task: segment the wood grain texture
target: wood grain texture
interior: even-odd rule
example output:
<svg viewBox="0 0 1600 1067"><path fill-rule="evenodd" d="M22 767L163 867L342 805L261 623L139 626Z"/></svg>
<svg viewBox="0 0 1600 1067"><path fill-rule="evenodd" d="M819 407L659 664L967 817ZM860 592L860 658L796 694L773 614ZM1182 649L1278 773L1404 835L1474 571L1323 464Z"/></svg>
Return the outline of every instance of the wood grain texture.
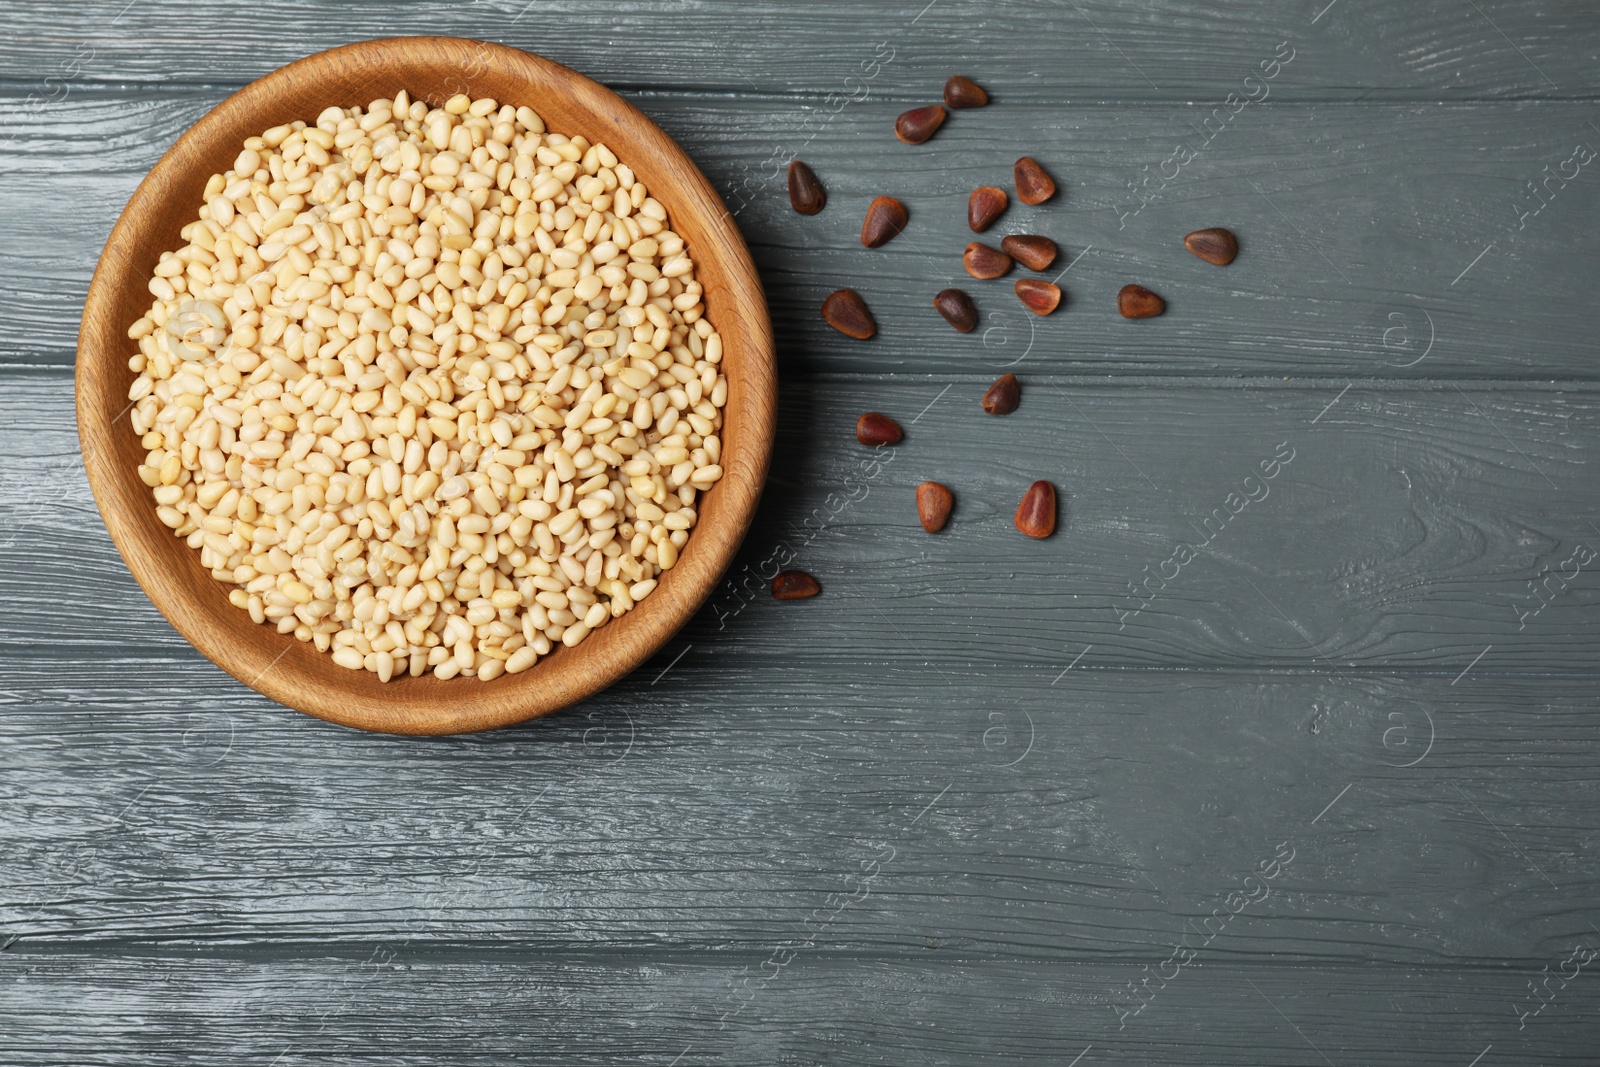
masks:
<svg viewBox="0 0 1600 1067"><path fill-rule="evenodd" d="M0 74L31 86L76 57L82 79L118 87L200 83L236 87L296 58L355 40L387 35L444 34L486 39L547 55L621 90L672 88L712 96L777 90L817 108L859 93L864 77L873 94L905 105L936 102L945 77L956 71L973 77L1001 104L1027 97L1073 103L1223 98L1283 40L1313 52L1282 91L1310 100L1594 98L1591 70L1600 57L1600 13L1584 3L1460 5L1450 0L1412 0L1403 4L1331 3L1327 0L1240 0L1224 5L1162 0L1133 5L1104 0L1063 4L1026 1L999 7L987 0L893 0L865 7L850 0L820 0L803 6L652 0L612 10L576 0L421 0L398 7L379 0L355 0L330 7L312 0L277 0L262 13L220 0L85 0L79 24L63 24L49 0L17 0L0 18L8 42ZM878 74L861 62L877 54L893 58Z"/></svg>
<svg viewBox="0 0 1600 1067"><path fill-rule="evenodd" d="M1004 963L981 973L946 965L937 952L904 962L801 959L767 983L756 959L598 962L589 957L491 958L479 964L427 953L380 953L284 960L172 957L21 956L3 1008L0 1052L17 1065L139 1065L214 1062L295 1067L310 1064L502 1064L509 1061L580 1064L984 1064L1136 1063L1180 1067L1199 1062L1262 1065L1370 1064L1415 1067L1461 1067L1492 1044L1495 1063L1521 1065L1559 1062L1600 1038L1585 975L1520 1032L1510 1004L1540 968L1478 970L1255 967L1212 961L1182 974L1119 1031L1116 1008L1137 968ZM749 1005L719 1028L720 1015Z"/></svg>
<svg viewBox="0 0 1600 1067"><path fill-rule="evenodd" d="M1588 300L1588 281L1600 271L1600 246L1572 238L1600 227L1600 159L1568 181L1555 175L1581 142L1600 152L1588 105L1556 103L1441 107L1267 104L1245 108L1209 145L1195 128L1211 114L1206 104L1077 109L1031 99L958 113L931 142L914 148L895 141L890 128L897 105L868 98L811 131L792 129L803 108L788 98L708 100L682 94L639 93L633 101L686 147L738 220L768 291L786 372L968 373L987 367L1121 375L1375 377L1396 379L1546 377L1592 381L1599 376L1587 325L1571 311ZM0 363L69 364L90 269L122 204L161 151L221 98L222 91L151 91L128 97L81 91L44 110L5 104L17 141L0 161L0 224L10 238L0 249L9 296L0 306ZM1012 293L1011 278L982 284L961 271L967 196L978 184L1010 184L1010 161L1031 151L1054 169L1063 192L1038 208L1014 203L990 234L1039 231L1059 240L1065 305L1046 320L1028 314ZM822 299L844 285L861 291L879 323L879 336L863 344L840 336L820 321ZM858 234L868 202L886 192L903 199L912 214L906 233L879 250L862 249ZM792 152L808 160L829 189L829 206L812 218L789 207L782 170ZM1202 225L1227 225L1238 233L1244 250L1228 268L1203 263L1182 248L1182 236ZM982 318L976 332L958 335L933 312L932 295L951 284L971 292ZM1115 293L1134 280L1164 296L1170 309L1159 321L1127 322L1115 313ZM1159 173L1179 142L1202 151L1166 187L1137 192L1129 187Z"/></svg>
<svg viewBox="0 0 1600 1067"><path fill-rule="evenodd" d="M1595 571L1549 578L1599 537L1594 475L1599 429L1588 305L1596 270L1591 164L1535 201L1528 185L1593 143L1600 9L1559 0L1012 2L577 4L571 0L417 4L94 0L72 11L28 0L0 9L0 412L0 925L0 1062L27 1064L591 1063L1276 1064L1458 1067L1589 1062L1597 1045L1595 969L1552 980L1578 944L1599 948ZM533 49L609 83L682 143L738 218L774 309L783 375L773 476L749 540L706 608L637 673L567 713L494 734L423 740L357 734L294 713L235 683L202 658L149 605L104 538L77 461L68 370L88 274L117 212L165 145L236 86L314 49L387 33L465 33ZM966 240L965 197L1027 151L1053 169L1064 193L1036 213L1013 206L992 233L1041 228L1082 258L1063 279L1068 304L1022 343L1023 314L958 337L927 306ZM1159 567L1282 441L1295 458L1125 627L1127 583ZM1295 58L1136 216L1134 190L1285 42ZM916 150L893 141L890 124L959 70L995 94ZM1294 861L1167 985L1158 977L1281 844ZM1063 491L1059 533L1033 544L1010 528L1017 494L1044 466ZM822 295L846 284L867 294L884 334L867 345L834 336L816 317ZM862 209L879 193L905 199L912 229L877 252L858 245ZM829 185L828 209L808 220L787 208L781 168L796 153ZM1180 249L1184 232L1220 223L1241 234L1240 260L1215 269ZM790 556L823 581L814 601L773 604L761 577ZM956 489L951 525L933 537L917 527L911 489L927 477ZM1133 280L1169 299L1163 319L1124 324L1108 299ZM900 418L906 443L871 456L850 435L867 408ZM976 400L1005 368L1023 378L1023 406L1004 420L982 414ZM986 316L1010 311L1011 293L972 288Z"/></svg>
<svg viewBox="0 0 1600 1067"><path fill-rule="evenodd" d="M761 666L697 648L666 672L675 651L576 712L512 731L421 744L335 732L230 686L192 656L117 657L59 678L46 654L14 655L3 735L11 760L2 809L15 826L2 900L15 951L307 953L373 944L466 953L762 953L800 930L812 911L869 889L828 919L821 955L889 959L946 958L979 968L1001 960L1157 963L1187 922L1198 924L1284 843L1294 856L1264 902L1247 910L1212 947L1227 959L1420 965L1544 962L1588 931L1596 875L1588 859L1600 836L1590 738L1600 721L1591 679L1486 678L1452 687L1448 678L1191 675L1182 672L890 666L851 660L848 689L801 666ZM140 693L108 703L99 695L137 665Z"/></svg>
<svg viewBox="0 0 1600 1067"><path fill-rule="evenodd" d="M77 419L87 477L114 544L153 603L193 645L238 680L291 707L345 725L408 734L438 734L490 729L553 712L601 689L645 661L685 623L721 579L753 517L769 463L775 415L774 346L761 286L740 235L696 166L659 128L604 87L548 60L476 41L432 37L372 41L324 52L284 67L226 99L178 139L143 180L111 231L86 297L76 359ZM213 579L197 554L162 525L138 471L146 450L125 423L130 385L128 328L149 308L149 280L161 251L178 247L212 176L223 172L246 139L287 121L313 119L328 106L351 107L406 91L437 106L467 84L477 94L518 106L536 104L551 129L612 146L660 198L696 260L708 318L721 324L728 391L721 430L723 478L700 498L695 532L653 595L579 647L559 649L522 673L471 686L429 676L382 681L372 672L343 669L308 643L256 623L228 600L229 588Z"/></svg>

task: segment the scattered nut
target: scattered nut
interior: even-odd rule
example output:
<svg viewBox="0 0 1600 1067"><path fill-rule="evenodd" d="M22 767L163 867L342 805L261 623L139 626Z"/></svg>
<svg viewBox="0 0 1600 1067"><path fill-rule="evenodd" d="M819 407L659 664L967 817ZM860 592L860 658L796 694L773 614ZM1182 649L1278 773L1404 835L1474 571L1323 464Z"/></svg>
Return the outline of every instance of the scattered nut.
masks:
<svg viewBox="0 0 1600 1067"><path fill-rule="evenodd" d="M1059 248L1051 238L1037 235L1012 235L1004 238L1001 243L1001 248L1028 269L1036 271L1046 270L1056 260Z"/></svg>
<svg viewBox="0 0 1600 1067"><path fill-rule="evenodd" d="M864 218L861 233L861 243L868 248L879 248L900 233L905 228L908 218L907 210L902 202L890 196L879 196L871 202Z"/></svg>
<svg viewBox="0 0 1600 1067"><path fill-rule="evenodd" d="M1018 159L1014 166L1014 182L1019 200L1026 204L1035 205L1043 202L1055 195L1056 186L1053 180L1035 159L1026 156Z"/></svg>
<svg viewBox="0 0 1600 1067"><path fill-rule="evenodd" d="M821 592L820 586L816 579L808 573L800 570L787 570L775 575L771 585L771 596L777 600L793 600L814 597Z"/></svg>
<svg viewBox="0 0 1600 1067"><path fill-rule="evenodd" d="M982 107L988 104L989 98L985 90L964 76L957 75L949 78L945 84L943 94L946 105L952 109L961 109Z"/></svg>
<svg viewBox="0 0 1600 1067"><path fill-rule="evenodd" d="M1053 283L1038 279L1024 278L1015 282L1014 289L1019 299L1029 310L1041 316L1048 315L1056 310L1062 299L1062 290Z"/></svg>
<svg viewBox="0 0 1600 1067"><path fill-rule="evenodd" d="M826 202L826 191L815 174L803 161L796 160L790 163L788 170L788 188L792 207L797 212L804 215L815 215L822 210Z"/></svg>
<svg viewBox="0 0 1600 1067"><path fill-rule="evenodd" d="M1007 415L1015 411L1020 401L1020 383L1014 374L1008 373L1003 375L994 382L982 398L982 408L991 415Z"/></svg>
<svg viewBox="0 0 1600 1067"><path fill-rule="evenodd" d="M908 144L920 144L928 140L942 124L946 117L947 113L944 107L936 104L907 111L898 117L895 124L896 137Z"/></svg>
<svg viewBox="0 0 1600 1067"><path fill-rule="evenodd" d="M965 268L972 277L984 280L1000 277L1011 270L1013 261L1010 255L978 242L972 242L966 247L963 258Z"/></svg>
<svg viewBox="0 0 1600 1067"><path fill-rule="evenodd" d="M1118 308L1124 318L1135 319L1153 317L1162 314L1165 309L1164 300L1154 292L1140 285L1130 284L1123 287L1118 293Z"/></svg>
<svg viewBox="0 0 1600 1067"><path fill-rule="evenodd" d="M919 520L925 531L929 533L939 532L947 524L953 505L953 494L949 488L937 482L927 481L920 484L916 490L916 498Z"/></svg>
<svg viewBox="0 0 1600 1067"><path fill-rule="evenodd" d="M1030 538L1041 539L1049 537L1054 531L1056 523L1056 494L1054 486L1048 481L1040 480L1032 483L1024 495L1015 514L1014 521L1018 530Z"/></svg>
<svg viewBox="0 0 1600 1067"><path fill-rule="evenodd" d="M1238 251L1238 243L1234 233L1224 228L1208 228L1188 234L1184 239L1184 245L1191 253L1208 262L1218 265L1226 265L1232 262Z"/></svg>
<svg viewBox="0 0 1600 1067"><path fill-rule="evenodd" d="M1004 190L990 186L975 188L969 197L968 212L969 227L975 232L986 230L1004 211L1008 202L1008 197Z"/></svg>
<svg viewBox="0 0 1600 1067"><path fill-rule="evenodd" d="M979 322L977 310L968 294L958 289L948 288L938 292L933 301L933 305L942 317L959 332L966 333L971 332Z"/></svg>
<svg viewBox="0 0 1600 1067"><path fill-rule="evenodd" d="M822 317L830 325L845 335L858 339L868 339L876 334L876 324L863 298L853 289L843 289L828 295L822 306Z"/></svg>
<svg viewBox="0 0 1600 1067"><path fill-rule="evenodd" d="M869 447L878 447L900 443L903 438L903 432L900 426L892 419L880 413L867 411L858 418L856 433L859 443Z"/></svg>

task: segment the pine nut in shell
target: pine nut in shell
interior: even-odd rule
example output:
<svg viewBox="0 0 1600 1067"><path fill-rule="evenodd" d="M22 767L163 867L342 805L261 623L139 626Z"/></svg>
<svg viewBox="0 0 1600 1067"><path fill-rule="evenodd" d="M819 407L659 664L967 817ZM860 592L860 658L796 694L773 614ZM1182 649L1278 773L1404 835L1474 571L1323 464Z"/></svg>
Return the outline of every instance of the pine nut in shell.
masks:
<svg viewBox="0 0 1600 1067"><path fill-rule="evenodd" d="M1042 316L1052 314L1059 306L1062 299L1062 290L1053 283L1041 279L1023 278L1014 282L1014 291L1023 305L1035 314Z"/></svg>
<svg viewBox="0 0 1600 1067"><path fill-rule="evenodd" d="M1118 303L1119 313L1125 318L1138 319L1160 316L1165 311L1165 302L1160 296L1144 286L1134 284L1124 285L1118 294Z"/></svg>
<svg viewBox="0 0 1600 1067"><path fill-rule="evenodd" d="M920 144L930 139L945 120L947 113L943 106L935 104L915 109L902 113L897 119L895 125L896 136L903 142L909 144Z"/></svg>
<svg viewBox="0 0 1600 1067"><path fill-rule="evenodd" d="M1058 247L1052 239L1039 235L1009 235L1002 240L1000 248L1029 270L1044 271L1052 265L1058 254Z"/></svg>
<svg viewBox="0 0 1600 1067"><path fill-rule="evenodd" d="M978 312L969 295L961 289L947 288L937 293L932 303L938 312L957 332L968 333L975 329L979 321Z"/></svg>
<svg viewBox="0 0 1600 1067"><path fill-rule="evenodd" d="M818 595L821 591L820 585L814 577L805 571L797 570L787 570L776 575L771 584L771 594L774 599L781 600L807 599Z"/></svg>
<svg viewBox="0 0 1600 1067"><path fill-rule="evenodd" d="M1002 276L1012 269L1013 261L1010 255L979 242L972 242L967 245L963 255L963 265L969 275L980 280L988 280Z"/></svg>
<svg viewBox="0 0 1600 1067"><path fill-rule="evenodd" d="M869 447L878 447L897 444L903 439L903 430L892 418L877 412L865 412L857 419L856 434L859 443Z"/></svg>
<svg viewBox="0 0 1600 1067"><path fill-rule="evenodd" d="M1019 200L1028 205L1034 205L1044 202L1055 195L1056 185L1052 178L1033 157L1025 156L1017 160L1014 166L1014 183Z"/></svg>
<svg viewBox="0 0 1600 1067"><path fill-rule="evenodd" d="M929 533L936 533L942 530L948 521L953 507L953 493L946 485L932 481L926 481L918 485L915 493L919 520L924 530Z"/></svg>
<svg viewBox="0 0 1600 1067"><path fill-rule="evenodd" d="M996 380L984 394L981 405L986 412L992 415L1008 415L1016 410L1020 402L1020 384L1014 373L1006 373Z"/></svg>
<svg viewBox="0 0 1600 1067"><path fill-rule="evenodd" d="M965 109L985 106L990 102L987 92L969 78L959 75L949 77L945 84L943 94L946 106L952 109Z"/></svg>
<svg viewBox="0 0 1600 1067"><path fill-rule="evenodd" d="M843 289L830 294L824 301L821 313L824 320L831 326L847 336L862 340L869 339L876 334L876 324L869 308L860 294L851 289Z"/></svg>
<svg viewBox="0 0 1600 1067"><path fill-rule="evenodd" d="M1057 519L1056 490L1051 482L1039 480L1032 483L1020 502L1014 518L1015 527L1026 536L1036 539L1048 538L1054 531Z"/></svg>
<svg viewBox="0 0 1600 1067"><path fill-rule="evenodd" d="M826 191L812 169L804 161L794 160L789 165L787 175L788 189L792 207L797 212L804 215L816 215L826 206Z"/></svg>
<svg viewBox="0 0 1600 1067"><path fill-rule="evenodd" d="M968 227L975 232L986 230L1004 211L1008 202L1008 197L1004 190L991 186L976 187L969 196L968 211Z"/></svg>
<svg viewBox="0 0 1600 1067"><path fill-rule="evenodd" d="M878 248L889 242L904 229L908 221L908 212L904 204L896 198L888 196L878 196L871 202L864 217L860 238L863 245L868 248Z"/></svg>
<svg viewBox="0 0 1600 1067"><path fill-rule="evenodd" d="M1232 262L1238 253L1238 244L1236 236L1225 228L1215 227L1192 232L1184 237L1184 245L1195 256L1216 265L1226 265Z"/></svg>

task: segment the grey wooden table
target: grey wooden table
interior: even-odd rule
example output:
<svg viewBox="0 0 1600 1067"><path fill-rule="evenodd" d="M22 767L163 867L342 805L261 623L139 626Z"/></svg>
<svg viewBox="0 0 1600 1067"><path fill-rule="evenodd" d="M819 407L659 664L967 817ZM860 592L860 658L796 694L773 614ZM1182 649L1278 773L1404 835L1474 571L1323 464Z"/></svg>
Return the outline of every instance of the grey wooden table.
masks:
<svg viewBox="0 0 1600 1067"><path fill-rule="evenodd" d="M12 0L0 15L0 732L1 736L0 1063L13 1064L1133 1064L1481 1065L1600 1062L1599 560L1600 400L1592 311L1600 201L1600 8L1580 0L1150 0L654 3ZM287 61L353 39L415 32L483 37L545 54L615 86L679 139L728 198L760 264L781 342L781 444L757 525L718 596L650 665L603 695L551 720L483 736L414 740L356 734L274 706L202 660L151 608L112 550L84 483L71 410L76 319L97 254L124 200L168 143L231 90ZM1070 256L1066 311L1035 321L1001 283L973 284L984 326L957 336L928 306L958 276L966 194L1027 152L1057 174L1064 195L1004 222L1056 236ZM915 150L892 139L891 122L957 71L994 96ZM1063 523L1052 541L1028 543L1010 528L1020 490L1038 476L1062 487ZM834 334L816 315L823 295L848 284L872 302L882 333L865 345ZM759 575L776 551L821 577L826 595L798 605L768 600ZM866 201L883 192L907 201L911 228L878 252L855 239ZM778 175L792 156L808 159L832 192L822 216L793 214ZM907 443L867 468L850 426L869 407L908 425ZM916 529L911 490L930 477L957 488L956 520L936 539ZM1245 251L1224 271L1185 254L1180 235L1213 224L1238 231ZM1123 322L1113 295L1134 280L1167 296L1164 318ZM1002 368L1024 379L1022 409L1002 422L976 402ZM1277 462L1266 496L1232 507L1263 460Z"/></svg>

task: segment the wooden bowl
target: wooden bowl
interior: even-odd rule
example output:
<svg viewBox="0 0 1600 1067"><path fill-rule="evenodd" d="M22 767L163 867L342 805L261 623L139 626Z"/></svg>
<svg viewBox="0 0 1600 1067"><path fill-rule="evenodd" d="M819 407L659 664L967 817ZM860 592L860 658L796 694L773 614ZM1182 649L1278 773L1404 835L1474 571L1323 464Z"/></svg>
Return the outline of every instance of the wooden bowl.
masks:
<svg viewBox="0 0 1600 1067"><path fill-rule="evenodd" d="M80 333L76 373L77 418L88 480L112 539L151 601L200 652L243 683L290 707L348 726L404 734L446 734L498 727L541 716L595 693L649 660L711 594L751 524L772 448L775 399L774 343L761 287L745 244L717 193L678 145L639 111L603 86L554 62L504 46L456 38L397 38L356 43L311 56L269 74L220 103L167 151L136 190L109 236L89 290ZM369 672L343 669L312 645L253 622L199 563L199 554L158 521L151 492L135 474L145 452L125 418L133 375L126 363L137 348L126 332L151 304L147 283L162 251L181 247L180 228L197 217L208 177L228 169L245 139L297 118L311 123L325 107L364 105L402 90L436 105L458 92L534 108L553 131L604 142L646 183L694 254L708 316L724 338L723 370L730 386L724 411L722 479L701 497L698 523L675 565L648 598L574 648L559 648L526 672L493 680L408 678L384 684Z"/></svg>

